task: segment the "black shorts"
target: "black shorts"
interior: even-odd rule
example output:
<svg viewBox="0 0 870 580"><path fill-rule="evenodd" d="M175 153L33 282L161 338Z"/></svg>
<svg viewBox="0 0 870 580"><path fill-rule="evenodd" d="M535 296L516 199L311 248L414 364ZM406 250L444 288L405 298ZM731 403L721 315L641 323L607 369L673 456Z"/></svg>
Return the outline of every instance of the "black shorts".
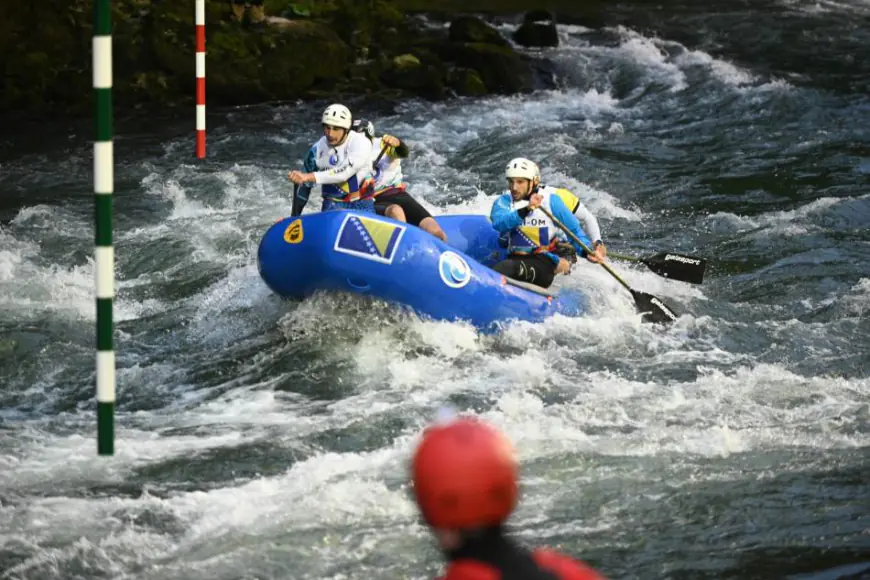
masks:
<svg viewBox="0 0 870 580"><path fill-rule="evenodd" d="M558 265L545 255L538 254L536 255L521 255L511 256L493 266L494 270L507 277L536 285L543 288L547 288L553 283Z"/></svg>
<svg viewBox="0 0 870 580"><path fill-rule="evenodd" d="M397 205L401 207L404 212L407 223L415 226L419 226L420 222L427 218L432 218L431 214L410 195L406 192L402 191L385 197L375 197L375 211L380 215L384 215L387 208L391 205Z"/></svg>

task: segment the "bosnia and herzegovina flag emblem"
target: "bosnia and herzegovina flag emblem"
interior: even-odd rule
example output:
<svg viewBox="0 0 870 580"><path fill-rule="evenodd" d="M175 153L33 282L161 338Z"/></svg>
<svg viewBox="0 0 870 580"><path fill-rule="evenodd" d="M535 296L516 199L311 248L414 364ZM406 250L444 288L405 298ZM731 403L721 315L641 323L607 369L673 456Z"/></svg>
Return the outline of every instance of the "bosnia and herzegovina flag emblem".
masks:
<svg viewBox="0 0 870 580"><path fill-rule="evenodd" d="M337 251L388 264L391 264L406 226L391 223L372 218L354 215L348 215L340 227L334 248Z"/></svg>
<svg viewBox="0 0 870 580"><path fill-rule="evenodd" d="M550 242L548 228L544 227L528 226L521 226L512 231L511 245L515 247L528 247L535 248L548 246Z"/></svg>

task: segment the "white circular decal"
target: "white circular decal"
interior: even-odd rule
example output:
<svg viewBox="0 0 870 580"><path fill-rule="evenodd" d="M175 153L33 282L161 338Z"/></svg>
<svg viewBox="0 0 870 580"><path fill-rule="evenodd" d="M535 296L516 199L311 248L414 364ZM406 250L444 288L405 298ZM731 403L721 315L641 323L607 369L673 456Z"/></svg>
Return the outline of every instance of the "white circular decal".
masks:
<svg viewBox="0 0 870 580"><path fill-rule="evenodd" d="M445 284L453 288L461 288L468 284L471 279L471 270L467 262L457 253L450 251L443 252L439 259L439 273L442 280Z"/></svg>

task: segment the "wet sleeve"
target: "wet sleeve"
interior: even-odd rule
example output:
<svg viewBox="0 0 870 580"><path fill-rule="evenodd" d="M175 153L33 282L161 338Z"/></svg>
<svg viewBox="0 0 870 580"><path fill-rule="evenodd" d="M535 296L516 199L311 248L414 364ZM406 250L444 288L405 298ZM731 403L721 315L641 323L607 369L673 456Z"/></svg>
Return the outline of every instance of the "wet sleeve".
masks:
<svg viewBox="0 0 870 580"><path fill-rule="evenodd" d="M600 231L599 224L596 218L583 204L578 201L577 208L574 212L574 214L582 225L583 229L594 243L602 240Z"/></svg>
<svg viewBox="0 0 870 580"><path fill-rule="evenodd" d="M511 209L510 195L501 195L494 203L491 210L490 219L494 228L501 233L509 231L522 225L523 219L519 212Z"/></svg>
<svg viewBox="0 0 870 580"><path fill-rule="evenodd" d="M559 196L551 196L550 201L551 212L556 219L564 225L581 241L588 247L591 247L592 243L581 228L578 219L570 211ZM586 252L582 245L579 244L572 239L571 241L580 256L586 256Z"/></svg>
<svg viewBox="0 0 870 580"><path fill-rule="evenodd" d="M371 162L371 147L370 142L364 138L362 139L355 139L348 144L347 159L346 163L335 168L314 173L315 181L318 184L337 184L346 182L353 176L359 173L364 169L372 169L368 166Z"/></svg>
<svg viewBox="0 0 870 580"><path fill-rule="evenodd" d="M558 188L555 193L564 203L570 212L574 214L580 222L587 235L593 242L601 240L600 230L598 222L594 215L580 202L579 198L570 191L564 188Z"/></svg>

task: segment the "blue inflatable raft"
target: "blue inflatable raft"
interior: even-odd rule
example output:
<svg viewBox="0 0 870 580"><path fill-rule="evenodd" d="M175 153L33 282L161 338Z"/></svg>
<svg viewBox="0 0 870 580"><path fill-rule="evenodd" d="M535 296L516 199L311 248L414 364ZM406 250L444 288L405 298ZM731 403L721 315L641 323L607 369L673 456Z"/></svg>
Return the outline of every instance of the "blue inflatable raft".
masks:
<svg viewBox="0 0 870 580"><path fill-rule="evenodd" d="M504 257L504 250L498 245L498 236L486 215L449 215L436 218L448 237L448 245L417 227L372 214L349 211L329 211L282 219L270 227L261 240L258 251L258 266L261 277L271 290L285 298L302 299L318 291L349 292L372 296L407 307L423 316L438 320L467 321L481 329L491 328L497 323L514 319L540 321L556 313L579 316L585 309L585 296L575 292L554 293L506 278L489 267Z"/></svg>

